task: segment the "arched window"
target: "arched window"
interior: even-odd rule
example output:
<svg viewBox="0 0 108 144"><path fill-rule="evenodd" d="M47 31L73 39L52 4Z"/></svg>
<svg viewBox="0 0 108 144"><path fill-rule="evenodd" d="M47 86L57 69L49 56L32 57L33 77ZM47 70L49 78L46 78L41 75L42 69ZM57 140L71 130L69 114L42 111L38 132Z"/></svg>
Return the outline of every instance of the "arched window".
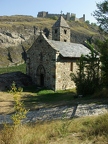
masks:
<svg viewBox="0 0 108 144"><path fill-rule="evenodd" d="M43 53L41 51L39 55L40 57L40 61L43 61Z"/></svg>
<svg viewBox="0 0 108 144"><path fill-rule="evenodd" d="M37 77L39 82L38 85L43 86L44 86L45 74L45 67L44 69L43 65L39 65L36 72Z"/></svg>
<svg viewBox="0 0 108 144"><path fill-rule="evenodd" d="M64 30L64 34L67 34L67 30Z"/></svg>
<svg viewBox="0 0 108 144"><path fill-rule="evenodd" d="M39 65L36 72L37 75L44 74L45 76L45 67L44 69L43 65Z"/></svg>
<svg viewBox="0 0 108 144"><path fill-rule="evenodd" d="M55 29L55 34L57 34L57 29Z"/></svg>

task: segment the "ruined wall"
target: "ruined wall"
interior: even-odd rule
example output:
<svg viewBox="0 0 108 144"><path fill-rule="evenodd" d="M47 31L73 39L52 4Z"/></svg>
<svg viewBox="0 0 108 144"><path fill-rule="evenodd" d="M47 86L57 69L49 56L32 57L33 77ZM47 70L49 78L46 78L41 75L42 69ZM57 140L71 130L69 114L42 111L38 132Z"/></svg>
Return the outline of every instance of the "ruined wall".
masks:
<svg viewBox="0 0 108 144"><path fill-rule="evenodd" d="M76 14L72 13L70 15L69 11L67 14L62 14L62 15L65 20L69 20L78 21L85 21L85 14L83 14L83 17L79 18L76 17ZM41 11L43 12L38 12L37 18L38 17L45 17L47 18L56 17L54 16L59 17L61 14L51 14L47 12Z"/></svg>

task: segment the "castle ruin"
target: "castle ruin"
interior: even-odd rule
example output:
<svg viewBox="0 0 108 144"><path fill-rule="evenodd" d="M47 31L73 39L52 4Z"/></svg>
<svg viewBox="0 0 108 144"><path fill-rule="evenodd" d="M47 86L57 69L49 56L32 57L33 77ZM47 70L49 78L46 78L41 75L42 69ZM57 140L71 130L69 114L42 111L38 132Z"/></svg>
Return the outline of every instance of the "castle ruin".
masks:
<svg viewBox="0 0 108 144"><path fill-rule="evenodd" d="M62 14L63 18L66 20L79 21L80 21L84 22L85 20L85 14L82 14L84 15L80 18L77 18L76 15L77 14L71 13L68 12L67 14ZM49 18L56 17L60 17L61 14L51 14L47 12L43 11L40 12L39 11L37 17Z"/></svg>

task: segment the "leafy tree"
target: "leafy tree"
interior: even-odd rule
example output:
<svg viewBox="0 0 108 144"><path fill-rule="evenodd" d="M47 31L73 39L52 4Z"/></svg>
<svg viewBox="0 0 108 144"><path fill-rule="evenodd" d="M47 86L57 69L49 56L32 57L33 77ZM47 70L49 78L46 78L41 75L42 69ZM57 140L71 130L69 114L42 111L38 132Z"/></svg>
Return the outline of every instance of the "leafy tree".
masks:
<svg viewBox="0 0 108 144"><path fill-rule="evenodd" d="M84 22L89 25L91 23L89 22L91 21L87 20Z"/></svg>
<svg viewBox="0 0 108 144"><path fill-rule="evenodd" d="M77 94L80 95L84 95L84 96L88 95L93 94L100 85L100 62L98 54L94 49L93 45L88 43L87 42L88 47L90 50L90 54L88 55L83 56L83 54L77 64L78 68L78 70L76 74L72 73L71 76L72 80L75 82L76 86Z"/></svg>
<svg viewBox="0 0 108 144"><path fill-rule="evenodd" d="M96 5L98 9L94 11L93 15L96 19L100 25L101 30L102 28L107 34L108 32L108 0L103 0L105 1L96 4Z"/></svg>
<svg viewBox="0 0 108 144"><path fill-rule="evenodd" d="M99 48L100 52L101 68L102 74L102 83L104 87L108 87L108 39L104 40L106 41L101 41L97 40L96 43L96 44Z"/></svg>
<svg viewBox="0 0 108 144"><path fill-rule="evenodd" d="M91 23L92 26L97 26L96 23Z"/></svg>
<svg viewBox="0 0 108 144"><path fill-rule="evenodd" d="M15 104L14 107L15 112L12 116L11 119L13 120L13 124L16 126L20 125L23 119L26 118L26 115L28 111L26 110L22 101L21 100L21 96L22 88L18 87L20 88L17 88L15 82L13 82L11 88L10 92L13 96Z"/></svg>

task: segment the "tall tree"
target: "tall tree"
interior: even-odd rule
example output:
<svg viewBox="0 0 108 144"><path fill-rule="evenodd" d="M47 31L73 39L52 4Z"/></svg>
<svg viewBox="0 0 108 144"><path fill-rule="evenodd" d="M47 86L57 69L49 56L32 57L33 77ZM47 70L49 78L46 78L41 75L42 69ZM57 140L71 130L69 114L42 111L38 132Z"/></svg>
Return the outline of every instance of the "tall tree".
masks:
<svg viewBox="0 0 108 144"><path fill-rule="evenodd" d="M103 87L107 87L108 89L108 39L107 39L103 41L98 40L97 39L96 44L99 48L100 52L101 68L101 72L102 72L101 78L103 86Z"/></svg>
<svg viewBox="0 0 108 144"><path fill-rule="evenodd" d="M96 19L99 24L100 24L100 28L106 32L107 34L108 32L108 0L103 0L105 1L96 4L97 8L98 9L94 11L93 15Z"/></svg>
<svg viewBox="0 0 108 144"><path fill-rule="evenodd" d="M80 95L84 95L84 96L92 94L99 88L100 84L100 62L98 53L95 51L94 47L95 46L87 42L87 45L90 50L90 53L89 54L84 56L82 55L77 64L78 68L77 72L74 74L73 72L71 75L72 80L75 82L76 86L77 94Z"/></svg>

